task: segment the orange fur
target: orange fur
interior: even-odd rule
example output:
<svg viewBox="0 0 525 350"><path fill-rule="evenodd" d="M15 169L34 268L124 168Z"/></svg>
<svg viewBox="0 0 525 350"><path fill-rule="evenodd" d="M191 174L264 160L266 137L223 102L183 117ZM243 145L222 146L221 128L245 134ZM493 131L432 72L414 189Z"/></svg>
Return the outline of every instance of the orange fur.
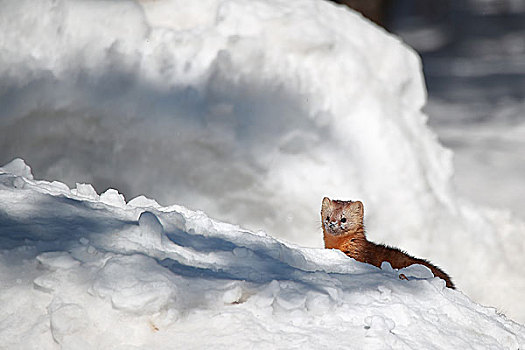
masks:
<svg viewBox="0 0 525 350"><path fill-rule="evenodd" d="M435 276L444 279L447 287L454 289L454 285L450 278L443 270L423 259L415 258L396 248L374 243L367 240L364 229L364 211L363 204L359 201L345 201L331 200L325 196L322 204L321 215L325 248L341 250L350 257L358 261L367 263L380 267L383 261L389 262L393 268L398 269L406 267L414 264L420 264L429 268Z"/></svg>

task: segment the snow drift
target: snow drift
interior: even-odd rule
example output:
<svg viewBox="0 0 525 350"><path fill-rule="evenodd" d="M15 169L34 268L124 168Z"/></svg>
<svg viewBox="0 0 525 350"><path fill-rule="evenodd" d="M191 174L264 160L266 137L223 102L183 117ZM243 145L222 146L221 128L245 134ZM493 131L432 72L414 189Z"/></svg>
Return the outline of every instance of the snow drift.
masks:
<svg viewBox="0 0 525 350"><path fill-rule="evenodd" d="M126 203L116 190L108 190L99 196L89 184L78 184L72 191L63 183L31 180L31 171L22 160L16 160L0 170L0 284L0 337L4 348L51 349L158 349L247 348L276 349L365 348L369 349L400 348L496 348L517 349L525 346L525 329L489 308L478 305L460 292L446 288L442 279L432 277L428 269L420 265L414 265L401 271L412 280L404 282L387 263L381 269L349 259L339 251L294 247L262 233L255 234L232 225L212 220L203 213L192 211L180 206L164 207L145 197L138 197Z"/></svg>
<svg viewBox="0 0 525 350"><path fill-rule="evenodd" d="M520 320L525 320L525 305L521 299L525 281L520 257L525 253L524 227L501 212L485 212L459 200L451 187L451 153L440 146L420 110L425 103L425 92L419 58L399 40L347 10L322 1L238 0L212 0L193 2L169 0L161 1L30 1L2 2L0 14L0 131L0 153L4 163L20 156L33 165L37 178L58 179L73 187L76 182L93 183L99 191L113 186L131 198L144 193L164 204L177 203L253 230L262 229L277 237L308 246L321 246L318 214L322 196L364 201L369 238L407 249L413 255L428 258L452 275L457 285L477 301L496 306Z"/></svg>

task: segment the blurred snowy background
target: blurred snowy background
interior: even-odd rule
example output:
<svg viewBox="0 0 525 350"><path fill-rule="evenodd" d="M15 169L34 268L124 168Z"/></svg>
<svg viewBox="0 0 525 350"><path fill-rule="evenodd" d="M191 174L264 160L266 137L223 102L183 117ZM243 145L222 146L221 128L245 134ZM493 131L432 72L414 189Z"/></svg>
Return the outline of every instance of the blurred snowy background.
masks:
<svg viewBox="0 0 525 350"><path fill-rule="evenodd" d="M393 1L389 25L390 29L421 54L429 98L425 111L429 116L429 124L437 133L442 143L454 151L455 183L459 193L477 202L488 206L511 209L515 215L525 219L525 187L522 182L525 177L525 0L406 1Z"/></svg>
<svg viewBox="0 0 525 350"><path fill-rule="evenodd" d="M364 200L369 238L401 247L413 254L430 259L453 276L459 288L475 300L495 306L521 322L525 321L525 304L521 299L525 278L520 257L525 252L524 225L511 214L521 217L524 132L524 7L521 2L485 1L441 2L437 5L429 1L391 2L384 25L402 38L397 39L346 8L314 0L289 1L281 8L278 1L103 1L99 2L39 1L0 1L0 165L20 156L31 166L36 179L58 180L74 188L76 183L92 183L99 193L112 186L129 198L144 194L165 205L174 203L204 211L211 216L306 246L322 247L318 214L322 196ZM423 59L423 78L419 58L402 40L419 51ZM430 90L427 104L424 78Z"/></svg>

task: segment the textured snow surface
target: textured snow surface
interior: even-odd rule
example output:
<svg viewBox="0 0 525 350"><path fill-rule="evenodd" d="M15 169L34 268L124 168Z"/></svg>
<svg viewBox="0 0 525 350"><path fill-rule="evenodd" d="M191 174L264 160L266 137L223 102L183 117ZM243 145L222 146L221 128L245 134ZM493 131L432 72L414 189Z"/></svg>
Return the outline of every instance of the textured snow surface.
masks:
<svg viewBox="0 0 525 350"><path fill-rule="evenodd" d="M319 208L321 197L363 200L369 239L401 247L416 256L427 258L447 271L460 289L476 301L499 308L517 320L525 321L523 256L525 252L524 225L505 212L480 209L458 198L451 185L451 153L439 144L420 110L427 100L418 56L398 40L349 10L319 0L212 0L191 2L175 0L147 1L19 1L0 2L0 163L6 163L19 156L30 163L37 178L56 179L74 188L76 182L92 184L101 193L111 186L130 198L144 194L164 205L176 203L185 207L202 210L211 216L303 246L320 247ZM124 198L113 190L100 195L100 202L125 208ZM90 200L99 200L94 188L83 185L75 189L77 195ZM91 291L100 297L110 288L104 283ZM24 167L14 164L16 172L24 175ZM119 297L113 303L125 309ZM149 203L143 197L136 204Z"/></svg>
<svg viewBox="0 0 525 350"><path fill-rule="evenodd" d="M385 262L381 269L357 262L336 251L292 246L260 232L253 233L236 226L212 220L202 212L192 211L180 206L163 207L143 197L124 204L114 190L99 196L85 183L70 191L63 183L32 180L4 171L15 168L28 172L21 159L0 171L0 338L5 349L201 349L205 348L224 349L238 348L283 349L361 348L372 349L424 349L435 348L517 349L525 347L525 328L491 309L475 303L459 291L448 289L423 266L415 265L398 272ZM410 282L398 279L399 272L409 276Z"/></svg>

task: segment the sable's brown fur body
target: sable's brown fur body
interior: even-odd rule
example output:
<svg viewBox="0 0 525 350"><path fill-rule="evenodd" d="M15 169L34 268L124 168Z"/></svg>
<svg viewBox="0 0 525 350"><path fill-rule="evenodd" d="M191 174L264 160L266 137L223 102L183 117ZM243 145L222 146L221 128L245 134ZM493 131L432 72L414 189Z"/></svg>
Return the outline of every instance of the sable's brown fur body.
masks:
<svg viewBox="0 0 525 350"><path fill-rule="evenodd" d="M420 264L429 268L436 277L442 278L446 282L446 286L450 288L455 288L450 278L444 271L423 259L415 258L396 248L374 243L367 240L364 229L363 219L364 210L361 202L329 200L326 196L323 200L321 213L323 232L324 236L325 248L341 250L350 257L358 261L371 264L375 266L380 267L383 260L389 262L393 268L397 269L406 267L415 264Z"/></svg>

